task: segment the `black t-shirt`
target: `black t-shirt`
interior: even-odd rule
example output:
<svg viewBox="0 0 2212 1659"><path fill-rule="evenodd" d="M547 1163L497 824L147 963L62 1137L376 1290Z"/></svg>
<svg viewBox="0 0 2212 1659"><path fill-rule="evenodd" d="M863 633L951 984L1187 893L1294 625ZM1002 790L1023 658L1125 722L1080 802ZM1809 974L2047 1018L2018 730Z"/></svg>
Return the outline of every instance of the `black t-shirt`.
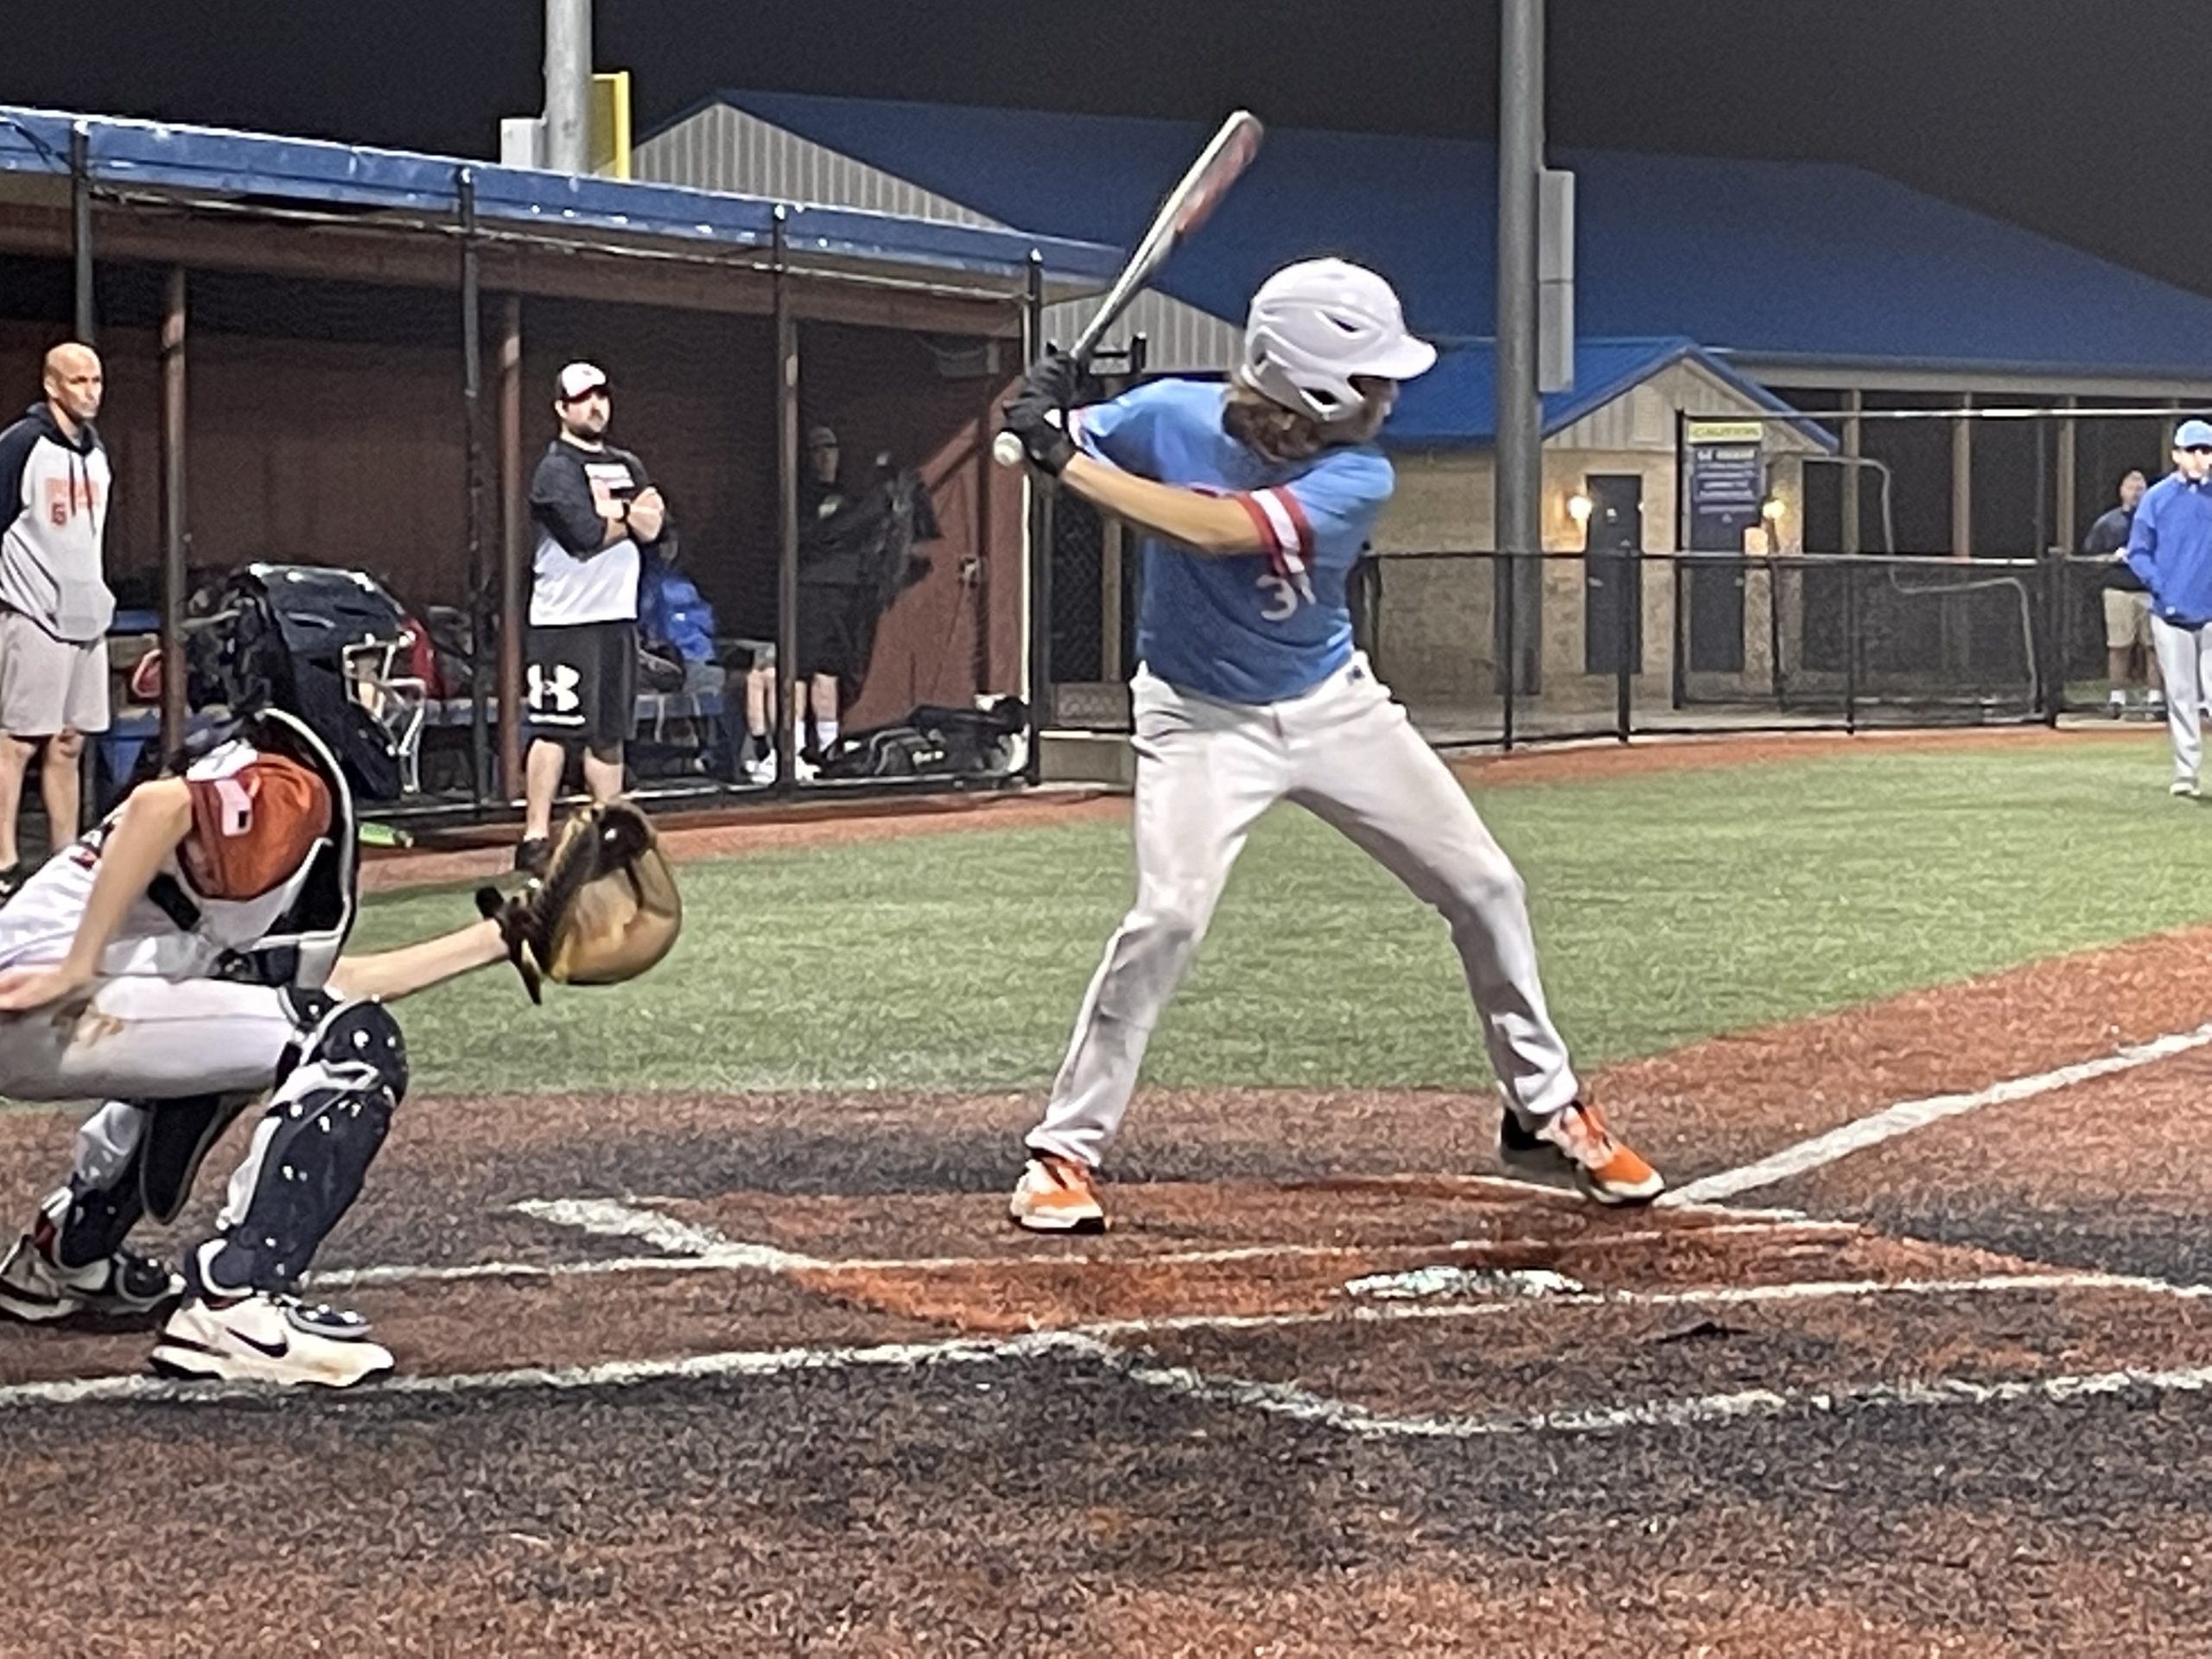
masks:
<svg viewBox="0 0 2212 1659"><path fill-rule="evenodd" d="M853 500L836 481L826 482L810 473L802 474L798 485L799 574L801 582L810 586L855 586L861 581L861 563L849 531Z"/></svg>
<svg viewBox="0 0 2212 1659"><path fill-rule="evenodd" d="M2081 551L2087 556L2107 556L2126 548L2131 534L2134 510L2116 505L2095 519L2084 538ZM2101 575L2102 588L2133 592L2145 591L2144 584L2125 561L2115 561Z"/></svg>

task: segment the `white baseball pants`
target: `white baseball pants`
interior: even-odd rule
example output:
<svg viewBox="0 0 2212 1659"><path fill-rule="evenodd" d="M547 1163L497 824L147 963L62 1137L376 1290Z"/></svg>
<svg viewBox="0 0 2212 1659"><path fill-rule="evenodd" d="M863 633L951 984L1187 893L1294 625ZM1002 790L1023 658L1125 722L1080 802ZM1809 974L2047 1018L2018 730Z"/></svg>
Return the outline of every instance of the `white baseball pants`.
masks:
<svg viewBox="0 0 2212 1659"><path fill-rule="evenodd" d="M300 1036L298 1018L285 994L279 989L227 982L118 976L97 982L88 1003L0 1016L0 1095L26 1100L102 1099L105 1103L79 1126L75 1138L70 1181L44 1205L60 1230L59 1250L68 1265L80 1265L112 1251L141 1215L136 1164L157 1102L200 1095L259 1093L270 1088L287 1046ZM226 1219L242 1211L259 1175L259 1158L251 1154L234 1178Z"/></svg>
<svg viewBox="0 0 2212 1659"><path fill-rule="evenodd" d="M1252 824L1275 802L1287 798L1338 829L1445 917L1464 967L1489 1056L1510 1099L1526 1121L1540 1122L1575 1099L1579 1086L1545 1004L1522 881L1456 780L1358 655L1342 670L1302 696L1270 705L1236 705L1177 689L1141 669L1134 683L1137 899L1111 940L1082 1004L1070 1048L1029 1147L1096 1165L1124 1117L1153 1027L1185 975ZM1299 975L1253 988L1254 1019L1263 1020L1294 1000Z"/></svg>
<svg viewBox="0 0 2212 1659"><path fill-rule="evenodd" d="M2185 630L2153 615L2152 621L2152 638L2165 690L2166 710L2177 781L2196 782L2202 760L2201 705L2212 692L2212 627Z"/></svg>
<svg viewBox="0 0 2212 1659"><path fill-rule="evenodd" d="M284 991L255 985L203 979L173 981L148 976L109 978L96 982L89 1005L0 1015L0 1096L22 1100L158 1099L209 1093L257 1092L270 1087L286 1046L298 1035L298 1019Z"/></svg>

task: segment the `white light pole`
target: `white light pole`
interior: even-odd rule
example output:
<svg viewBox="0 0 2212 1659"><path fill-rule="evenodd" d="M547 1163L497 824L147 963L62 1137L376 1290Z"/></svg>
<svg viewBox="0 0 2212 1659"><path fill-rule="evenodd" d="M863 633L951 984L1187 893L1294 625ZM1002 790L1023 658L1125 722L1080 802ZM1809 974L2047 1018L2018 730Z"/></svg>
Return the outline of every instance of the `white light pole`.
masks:
<svg viewBox="0 0 2212 1659"><path fill-rule="evenodd" d="M1495 547L1503 559L1501 578L1520 595L1540 592L1533 570L1523 570L1528 557L1541 551L1541 423L1538 388L1540 262L1539 257L1539 175L1543 164L1544 0L1501 0L1496 372ZM1502 639L1502 667L1510 684L1522 684L1521 656L1525 638L1534 638L1533 618L1521 618L1516 607L1515 638Z"/></svg>
<svg viewBox="0 0 2212 1659"><path fill-rule="evenodd" d="M544 70L545 167L556 171L582 175L588 171L588 113L592 74L592 0L547 0Z"/></svg>

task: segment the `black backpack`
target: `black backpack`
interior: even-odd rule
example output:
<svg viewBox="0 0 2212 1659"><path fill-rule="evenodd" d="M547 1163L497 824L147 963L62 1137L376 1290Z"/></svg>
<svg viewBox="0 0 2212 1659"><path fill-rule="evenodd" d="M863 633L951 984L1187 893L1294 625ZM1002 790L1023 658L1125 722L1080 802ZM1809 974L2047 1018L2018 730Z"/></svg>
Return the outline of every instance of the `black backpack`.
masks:
<svg viewBox="0 0 2212 1659"><path fill-rule="evenodd" d="M983 709L924 705L913 709L903 722L843 735L823 759L819 775L826 779L938 776L986 776L1007 771L1012 757L1012 740L1026 727L1027 709L1020 699L1008 696Z"/></svg>

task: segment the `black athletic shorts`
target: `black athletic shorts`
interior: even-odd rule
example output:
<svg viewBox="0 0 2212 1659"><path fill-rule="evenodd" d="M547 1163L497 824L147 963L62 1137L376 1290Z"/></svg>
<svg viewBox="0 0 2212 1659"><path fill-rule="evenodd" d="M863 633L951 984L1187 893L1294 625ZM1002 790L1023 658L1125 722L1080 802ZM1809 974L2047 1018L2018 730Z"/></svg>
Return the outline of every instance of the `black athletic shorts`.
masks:
<svg viewBox="0 0 2212 1659"><path fill-rule="evenodd" d="M607 751L624 745L632 730L636 695L638 645L635 622L620 620L531 627L525 670L526 724L532 735L565 742L582 742L594 750Z"/></svg>
<svg viewBox="0 0 2212 1659"><path fill-rule="evenodd" d="M864 627L866 600L855 588L825 585L803 585L798 590L797 667L801 677L827 676L842 677L863 674L869 664L859 659L861 638Z"/></svg>

